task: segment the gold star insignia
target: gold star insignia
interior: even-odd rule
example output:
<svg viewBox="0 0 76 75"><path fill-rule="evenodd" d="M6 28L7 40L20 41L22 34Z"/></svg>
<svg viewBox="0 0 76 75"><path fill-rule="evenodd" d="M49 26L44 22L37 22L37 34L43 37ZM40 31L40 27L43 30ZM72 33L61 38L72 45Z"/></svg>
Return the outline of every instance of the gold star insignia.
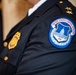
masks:
<svg viewBox="0 0 76 75"><path fill-rule="evenodd" d="M72 11L66 11L66 13L71 14L73 14Z"/></svg>
<svg viewBox="0 0 76 75"><path fill-rule="evenodd" d="M66 7L65 9L69 11L72 11L71 7Z"/></svg>

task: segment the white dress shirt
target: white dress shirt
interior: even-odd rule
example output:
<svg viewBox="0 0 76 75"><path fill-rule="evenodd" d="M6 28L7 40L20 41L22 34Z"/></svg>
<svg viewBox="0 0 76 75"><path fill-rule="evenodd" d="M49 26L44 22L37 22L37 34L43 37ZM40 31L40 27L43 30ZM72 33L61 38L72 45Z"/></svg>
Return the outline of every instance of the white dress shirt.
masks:
<svg viewBox="0 0 76 75"><path fill-rule="evenodd" d="M28 16L29 16L36 10L45 2L48 0L40 0L38 3L33 6L33 8L30 8L28 11Z"/></svg>

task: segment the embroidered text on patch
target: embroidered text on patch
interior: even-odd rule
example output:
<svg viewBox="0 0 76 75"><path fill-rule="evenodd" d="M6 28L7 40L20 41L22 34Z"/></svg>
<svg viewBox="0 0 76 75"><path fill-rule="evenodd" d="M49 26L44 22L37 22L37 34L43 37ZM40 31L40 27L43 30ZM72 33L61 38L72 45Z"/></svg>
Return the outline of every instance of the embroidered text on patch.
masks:
<svg viewBox="0 0 76 75"><path fill-rule="evenodd" d="M61 18L57 19L51 23L51 29L50 27L49 37L51 44L58 48L66 48L70 43L72 39L72 38L75 34L75 28L73 22L67 18Z"/></svg>

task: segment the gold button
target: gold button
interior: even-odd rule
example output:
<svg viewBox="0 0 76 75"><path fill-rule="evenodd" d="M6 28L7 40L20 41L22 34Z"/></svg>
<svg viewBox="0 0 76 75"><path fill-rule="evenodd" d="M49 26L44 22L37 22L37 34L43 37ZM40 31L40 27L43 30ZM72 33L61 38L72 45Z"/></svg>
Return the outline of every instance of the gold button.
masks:
<svg viewBox="0 0 76 75"><path fill-rule="evenodd" d="M6 62L8 60L8 56L5 56L4 59Z"/></svg>
<svg viewBox="0 0 76 75"><path fill-rule="evenodd" d="M64 2L62 1L58 2L61 4Z"/></svg>
<svg viewBox="0 0 76 75"><path fill-rule="evenodd" d="M6 42L4 42L4 47L7 47L8 43Z"/></svg>

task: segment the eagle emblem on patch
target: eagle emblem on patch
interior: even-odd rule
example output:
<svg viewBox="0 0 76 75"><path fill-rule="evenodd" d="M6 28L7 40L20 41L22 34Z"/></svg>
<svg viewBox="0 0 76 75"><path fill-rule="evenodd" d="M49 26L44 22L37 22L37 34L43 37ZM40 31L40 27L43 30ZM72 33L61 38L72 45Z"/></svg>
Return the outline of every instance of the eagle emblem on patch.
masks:
<svg viewBox="0 0 76 75"><path fill-rule="evenodd" d="M66 48L71 42L72 38L75 34L76 33L74 24L73 23L70 19L66 18L59 18L55 20L51 23L51 25L49 35L49 39L52 45L58 48Z"/></svg>
<svg viewBox="0 0 76 75"><path fill-rule="evenodd" d="M8 49L12 49L16 47L18 42L20 39L21 33L20 32L16 32L14 36L12 38L8 45Z"/></svg>

